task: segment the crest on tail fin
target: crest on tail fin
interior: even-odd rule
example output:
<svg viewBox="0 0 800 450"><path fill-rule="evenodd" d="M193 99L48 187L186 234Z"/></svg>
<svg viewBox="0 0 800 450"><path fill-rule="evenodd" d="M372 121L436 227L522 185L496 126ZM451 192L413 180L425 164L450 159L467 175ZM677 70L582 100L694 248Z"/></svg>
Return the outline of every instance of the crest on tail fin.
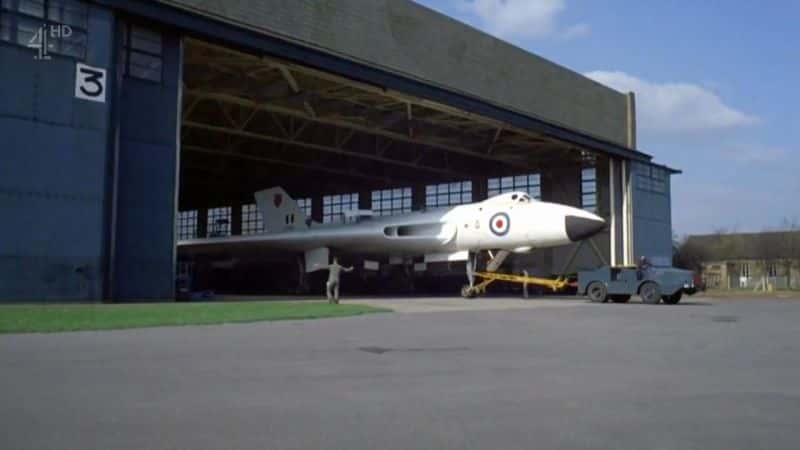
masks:
<svg viewBox="0 0 800 450"><path fill-rule="evenodd" d="M298 229L308 229L310 221L307 221L307 217L295 200L290 197L281 187L273 187L268 189L256 192L254 195L260 215L261 214L266 232L276 232L293 230Z"/></svg>

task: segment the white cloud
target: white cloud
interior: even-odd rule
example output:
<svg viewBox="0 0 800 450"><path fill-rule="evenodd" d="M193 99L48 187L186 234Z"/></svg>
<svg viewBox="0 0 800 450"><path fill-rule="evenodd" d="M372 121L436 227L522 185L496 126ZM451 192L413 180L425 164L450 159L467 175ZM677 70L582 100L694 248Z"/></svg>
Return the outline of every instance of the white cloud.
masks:
<svg viewBox="0 0 800 450"><path fill-rule="evenodd" d="M637 124L641 130L665 133L679 133L726 129L752 125L759 122L758 118L739 111L725 104L718 95L707 89L697 85L688 83L656 83L643 80L619 71L594 71L584 74L588 77L622 92L632 91L636 94Z"/></svg>
<svg viewBox="0 0 800 450"><path fill-rule="evenodd" d="M558 22L559 15L566 9L566 0L471 0L461 4L463 10L468 14L476 16L479 22L478 26L491 34L503 38L542 38L551 36L569 39L587 35L590 30L587 24L577 24L562 28Z"/></svg>

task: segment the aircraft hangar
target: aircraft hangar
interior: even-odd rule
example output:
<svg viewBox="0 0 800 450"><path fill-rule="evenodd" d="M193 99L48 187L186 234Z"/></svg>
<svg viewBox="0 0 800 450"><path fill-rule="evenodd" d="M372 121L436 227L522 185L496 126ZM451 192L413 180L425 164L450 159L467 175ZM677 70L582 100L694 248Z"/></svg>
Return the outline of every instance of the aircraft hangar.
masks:
<svg viewBox="0 0 800 450"><path fill-rule="evenodd" d="M521 189L540 199L585 208L607 219L607 230L584 243L513 256L509 270L553 275L605 264L631 264L641 256L668 260L671 253L670 177L678 171L656 163L636 146L635 95L615 91L564 68L409 1L375 0L297 1L105 0L19 0L1 5L0 61L19 70L1 73L0 130L9 138L4 145L5 164L0 167L0 203L9 219L0 225L4 235L16 237L0 249L0 299L91 300L174 299L176 274L191 271L195 287L229 293L294 293L300 281L294 256L250 251L195 252L181 249L177 242L210 236L251 235L265 231L253 199L254 191L281 185L311 219L323 223L339 220L343 210L361 209L387 215L478 201L498 193ZM67 25L71 33L49 38L57 44L49 55L29 44L37 31ZM378 270L359 288L390 287L391 270ZM444 265L425 267L418 278L463 270ZM443 283L418 283L422 291Z"/></svg>

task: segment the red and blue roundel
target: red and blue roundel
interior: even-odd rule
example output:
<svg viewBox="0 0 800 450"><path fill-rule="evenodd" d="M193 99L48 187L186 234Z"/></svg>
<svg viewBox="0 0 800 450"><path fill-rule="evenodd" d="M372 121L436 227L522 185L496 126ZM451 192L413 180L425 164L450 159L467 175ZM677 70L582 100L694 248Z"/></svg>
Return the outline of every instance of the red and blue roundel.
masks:
<svg viewBox="0 0 800 450"><path fill-rule="evenodd" d="M493 215L490 220L489 227L492 233L498 236L505 236L509 232L510 226L510 219L507 213L501 212Z"/></svg>

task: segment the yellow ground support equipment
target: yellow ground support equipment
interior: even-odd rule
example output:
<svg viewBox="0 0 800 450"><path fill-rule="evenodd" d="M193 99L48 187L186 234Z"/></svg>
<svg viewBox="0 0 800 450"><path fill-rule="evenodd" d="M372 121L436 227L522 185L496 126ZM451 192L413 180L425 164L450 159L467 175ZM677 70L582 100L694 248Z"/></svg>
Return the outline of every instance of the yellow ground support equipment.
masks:
<svg viewBox="0 0 800 450"><path fill-rule="evenodd" d="M554 292L558 292L571 284L569 280L560 277L555 279L542 278L520 275L507 274L491 272L475 272L475 276L484 279L481 282L471 287L467 285L464 286L461 293L463 298L473 298L479 295L485 294L487 286L496 281L504 281L513 283L524 284L531 286L542 286L550 289Z"/></svg>

